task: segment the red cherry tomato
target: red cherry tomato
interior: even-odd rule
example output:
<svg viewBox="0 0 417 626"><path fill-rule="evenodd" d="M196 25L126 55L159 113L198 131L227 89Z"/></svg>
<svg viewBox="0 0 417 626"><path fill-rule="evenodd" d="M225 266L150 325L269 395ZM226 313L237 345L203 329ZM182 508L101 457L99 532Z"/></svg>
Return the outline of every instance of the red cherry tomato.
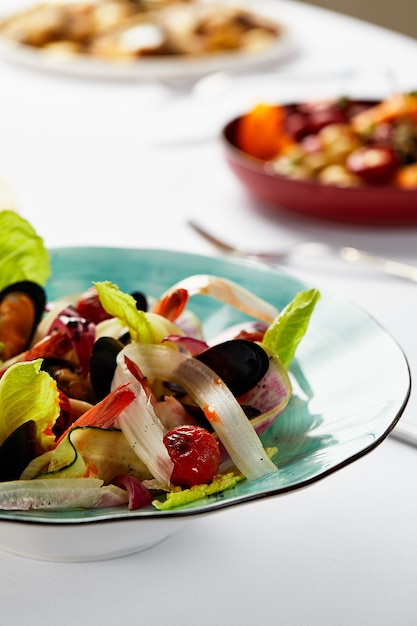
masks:
<svg viewBox="0 0 417 626"><path fill-rule="evenodd" d="M309 123L308 116L300 112L295 111L288 114L285 124L286 132L297 141L299 141L307 135L310 134L310 128Z"/></svg>
<svg viewBox="0 0 417 626"><path fill-rule="evenodd" d="M92 287L82 294L76 304L76 308L82 317L96 324L111 317L103 308L99 299L96 289Z"/></svg>
<svg viewBox="0 0 417 626"><path fill-rule="evenodd" d="M312 134L318 133L322 128L330 124L343 124L347 123L347 111L345 108L341 108L338 101L328 100L330 101L325 100L321 101L317 101L302 103L299 106L299 110L305 117L309 129L309 133Z"/></svg>
<svg viewBox="0 0 417 626"><path fill-rule="evenodd" d="M297 142L307 136L316 134L323 128L331 124L343 124L347 123L347 117L346 112L342 110L334 102L322 101L324 102L301 103L296 111L287 112L286 127L287 131Z"/></svg>
<svg viewBox="0 0 417 626"><path fill-rule="evenodd" d="M368 183L378 183L387 182L392 178L395 173L398 163L395 153L390 149L385 147L373 146L369 147L363 146L355 150L347 157L346 165L348 170Z"/></svg>
<svg viewBox="0 0 417 626"><path fill-rule="evenodd" d="M346 123L346 115L340 110L336 108L329 107L327 108L312 110L308 117L310 132L314 134L319 132L323 128L331 124L342 124Z"/></svg>
<svg viewBox="0 0 417 626"><path fill-rule="evenodd" d="M210 482L218 472L220 460L219 446L217 440L205 429L199 426L189 425L184 425L174 428L165 435L163 440L174 466L170 481L175 485L187 487Z"/></svg>

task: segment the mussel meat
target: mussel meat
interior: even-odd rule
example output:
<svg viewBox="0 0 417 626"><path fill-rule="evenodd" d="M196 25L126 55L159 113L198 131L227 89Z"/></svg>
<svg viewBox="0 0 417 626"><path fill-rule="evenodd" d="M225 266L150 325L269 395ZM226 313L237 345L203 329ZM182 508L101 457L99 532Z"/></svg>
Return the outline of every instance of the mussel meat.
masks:
<svg viewBox="0 0 417 626"><path fill-rule="evenodd" d="M45 357L42 363L41 369L48 372L52 378L56 381L58 388L69 398L80 400L93 404L97 401L91 384L88 378L84 377L76 365L64 359Z"/></svg>
<svg viewBox="0 0 417 626"><path fill-rule="evenodd" d="M8 286L0 294L0 359L6 361L27 349L45 308L46 296L44 289L39 285L30 281L21 281Z"/></svg>

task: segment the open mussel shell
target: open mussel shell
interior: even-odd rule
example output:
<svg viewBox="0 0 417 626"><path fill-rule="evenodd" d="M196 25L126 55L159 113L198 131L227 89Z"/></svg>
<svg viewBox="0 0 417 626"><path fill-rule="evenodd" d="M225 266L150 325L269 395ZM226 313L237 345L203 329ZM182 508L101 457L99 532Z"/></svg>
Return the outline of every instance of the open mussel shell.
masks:
<svg viewBox="0 0 417 626"><path fill-rule="evenodd" d="M46 296L45 291L39 284L29 281L21 281L9 285L0 292L0 304L8 294L15 293L22 293L30 297L34 305L35 314L34 325L37 326L44 312L46 303Z"/></svg>
<svg viewBox="0 0 417 626"><path fill-rule="evenodd" d="M93 404L97 401L89 379L82 375L80 371L79 366L74 363L64 359L51 357L43 358L41 369L49 374L56 382L58 388L70 398L79 400Z"/></svg>
<svg viewBox="0 0 417 626"><path fill-rule="evenodd" d="M143 292L137 291L135 291L130 294L134 299L136 303L136 308L141 311L145 311L145 313L148 309L148 301L146 296Z"/></svg>
<svg viewBox="0 0 417 626"><path fill-rule="evenodd" d="M262 434L284 410L291 396L292 390L291 382L287 371L277 356L268 352L265 346L253 341L242 339L233 339L216 345L203 352L197 357L217 373L229 387L237 398L242 408L258 434Z"/></svg>
<svg viewBox="0 0 417 626"><path fill-rule="evenodd" d="M39 284L28 281L21 281L9 285L0 292L0 313L1 317L0 334L0 347L1 359L5 362L23 352L29 347L45 309L46 297L44 290Z"/></svg>
<svg viewBox="0 0 417 626"><path fill-rule="evenodd" d="M253 387L261 380L268 370L269 364L269 358L265 351L259 344L243 339L237 339L228 341L218 344L203 351L195 357L213 370L225 383L237 398Z"/></svg>
<svg viewBox="0 0 417 626"><path fill-rule="evenodd" d="M259 415L251 418L251 422L258 435L262 434L284 410L292 394L292 385L287 371L277 356L273 355L269 355L269 366L267 371L263 377L249 390L239 397L239 402L243 405L251 406L259 412Z"/></svg>
<svg viewBox="0 0 417 626"><path fill-rule="evenodd" d="M91 384L97 400L101 400L110 393L112 380L116 369L116 359L117 355L124 346L123 342L111 337L101 337L95 341L91 355L90 362L90 376Z"/></svg>
<svg viewBox="0 0 417 626"><path fill-rule="evenodd" d="M34 420L28 420L15 429L0 446L0 481L4 481L17 480L25 468L39 453L37 445L37 428Z"/></svg>

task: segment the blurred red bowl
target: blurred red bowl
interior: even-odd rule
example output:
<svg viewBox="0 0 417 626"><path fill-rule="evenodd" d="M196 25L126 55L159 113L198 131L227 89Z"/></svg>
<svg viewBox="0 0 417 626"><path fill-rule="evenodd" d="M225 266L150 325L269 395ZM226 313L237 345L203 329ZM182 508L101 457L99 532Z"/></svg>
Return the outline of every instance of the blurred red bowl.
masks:
<svg viewBox="0 0 417 626"><path fill-rule="evenodd" d="M264 162L248 155L239 149L236 144L236 133L240 117L228 122L221 133L227 162L231 169L249 193L264 204L282 210L289 210L303 215L322 219L355 224L389 226L417 225L417 190L397 188L390 186L342 187L309 181L296 180L269 172Z"/></svg>

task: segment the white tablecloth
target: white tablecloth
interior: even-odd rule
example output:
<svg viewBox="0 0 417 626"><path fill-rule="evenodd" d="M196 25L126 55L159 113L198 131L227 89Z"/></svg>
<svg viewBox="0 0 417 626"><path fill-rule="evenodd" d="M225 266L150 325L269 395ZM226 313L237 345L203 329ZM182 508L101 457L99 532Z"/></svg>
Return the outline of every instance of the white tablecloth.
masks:
<svg viewBox="0 0 417 626"><path fill-rule="evenodd" d="M292 1L278 0L268 3L294 33L295 53L270 76L239 76L214 90L184 91L157 82L93 80L31 70L5 61L0 63L0 174L11 184L17 209L33 224L49 246L92 245L167 248L211 254L214 250L187 227L186 218L194 217L215 232L243 245L268 249L306 240L352 245L417 264L416 229L408 228L383 229L332 224L264 210L247 196L224 163L218 132L222 122L261 98L311 97L331 93L385 95L396 88L416 88L417 42L359 21ZM308 489L201 518L155 548L129 557L96 563L64 564L34 561L0 552L1 617L4 624L124 624L128 625L263 624L339 626L415 624L417 613L417 551L415 532L417 521L417 449L390 438L371 454ZM299 259L287 264L288 271L321 289L330 289L366 309L393 334L408 355L412 374L417 373L416 320L416 285L334 262L308 262ZM417 400L413 394L402 419L417 424Z"/></svg>

